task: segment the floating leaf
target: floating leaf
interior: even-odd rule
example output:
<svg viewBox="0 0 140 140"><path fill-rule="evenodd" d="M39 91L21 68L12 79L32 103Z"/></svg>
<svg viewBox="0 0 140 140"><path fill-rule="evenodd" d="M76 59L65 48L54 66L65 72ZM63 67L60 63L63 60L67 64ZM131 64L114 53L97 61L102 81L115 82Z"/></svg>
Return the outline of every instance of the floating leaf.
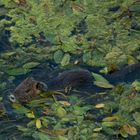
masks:
<svg viewBox="0 0 140 140"><path fill-rule="evenodd" d="M7 69L6 72L7 73L10 75L15 76L22 75L27 73L31 70L27 70L22 68L14 68L12 69Z"/></svg>
<svg viewBox="0 0 140 140"><path fill-rule="evenodd" d="M62 136L58 136L58 140L69 140L67 138Z"/></svg>
<svg viewBox="0 0 140 140"><path fill-rule="evenodd" d="M105 104L101 103L100 104L96 104L95 107L96 108L100 109L98 108L104 108L105 106Z"/></svg>
<svg viewBox="0 0 140 140"><path fill-rule="evenodd" d="M65 101L59 101L59 103L66 107L66 106L70 106L71 104L69 102Z"/></svg>
<svg viewBox="0 0 140 140"><path fill-rule="evenodd" d="M6 82L2 82L1 84L0 82L0 89L2 90L6 88L7 83Z"/></svg>
<svg viewBox="0 0 140 140"><path fill-rule="evenodd" d="M67 113L65 109L59 106L56 111L58 117L63 118Z"/></svg>
<svg viewBox="0 0 140 140"><path fill-rule="evenodd" d="M136 12L140 13L140 4L134 4L136 5L131 5L129 8L130 11L132 12Z"/></svg>
<svg viewBox="0 0 140 140"><path fill-rule="evenodd" d="M15 50L14 52L7 52L3 54L4 56L5 57L9 57L15 54L16 54Z"/></svg>
<svg viewBox="0 0 140 140"><path fill-rule="evenodd" d="M92 57L91 52L86 52L88 53L83 54L83 62L85 62L85 63L89 61Z"/></svg>
<svg viewBox="0 0 140 140"><path fill-rule="evenodd" d="M131 56L128 56L128 64L130 65L138 63L137 62L135 58Z"/></svg>
<svg viewBox="0 0 140 140"><path fill-rule="evenodd" d="M19 104L13 103L12 106L14 108L14 112L18 113L19 114L25 114L29 112L30 110Z"/></svg>
<svg viewBox="0 0 140 140"><path fill-rule="evenodd" d="M102 76L98 74L92 72L92 74L96 81L101 82L108 83L108 80L107 80Z"/></svg>
<svg viewBox="0 0 140 140"><path fill-rule="evenodd" d="M61 63L62 60L64 55L63 51L59 50L55 52L53 58L54 56L54 61L57 63Z"/></svg>
<svg viewBox="0 0 140 140"><path fill-rule="evenodd" d="M116 122L102 122L102 126L105 127L112 127L116 126Z"/></svg>
<svg viewBox="0 0 140 140"><path fill-rule="evenodd" d="M61 65L64 66L69 64L70 59L70 55L68 54L69 53L65 54L61 62Z"/></svg>
<svg viewBox="0 0 140 140"><path fill-rule="evenodd" d="M112 117L107 117L102 120L105 121L109 122L118 120L120 118L117 116L110 116Z"/></svg>
<svg viewBox="0 0 140 140"><path fill-rule="evenodd" d="M127 124L125 125L123 125L122 130L123 128L125 132L130 135L137 135L137 129L134 127Z"/></svg>
<svg viewBox="0 0 140 140"><path fill-rule="evenodd" d="M102 129L102 127L97 128L93 129L94 132L100 132Z"/></svg>
<svg viewBox="0 0 140 140"><path fill-rule="evenodd" d="M98 74L94 73L92 73L92 74L96 81L93 83L96 85L103 88L113 88L114 86L107 81L104 77Z"/></svg>
<svg viewBox="0 0 140 140"><path fill-rule="evenodd" d="M95 81L94 84L99 87L104 88L114 88L114 86L112 84L108 83L101 82Z"/></svg>
<svg viewBox="0 0 140 140"><path fill-rule="evenodd" d="M140 113L139 112L135 112L133 115L133 117L139 126L140 126Z"/></svg>
<svg viewBox="0 0 140 140"><path fill-rule="evenodd" d="M29 118L35 118L34 112L33 111L28 113L25 115Z"/></svg>
<svg viewBox="0 0 140 140"><path fill-rule="evenodd" d="M0 103L3 99L3 97L0 97Z"/></svg>
<svg viewBox="0 0 140 140"><path fill-rule="evenodd" d="M42 126L40 119L37 119L36 122L36 128L40 129Z"/></svg>
<svg viewBox="0 0 140 140"><path fill-rule="evenodd" d="M31 130L30 129L19 125L16 126L18 129L19 130L23 132L27 132Z"/></svg>
<svg viewBox="0 0 140 140"><path fill-rule="evenodd" d="M48 135L55 136L64 136L65 134L68 130L67 128L65 129L60 129L52 130L44 128L45 129L41 129L41 131L48 134Z"/></svg>
<svg viewBox="0 0 140 140"><path fill-rule="evenodd" d="M35 62L30 62L25 64L22 66L24 69L30 69L35 67L41 63Z"/></svg>
<svg viewBox="0 0 140 140"><path fill-rule="evenodd" d="M140 91L140 82L136 80L132 83L132 86L136 89L134 90Z"/></svg>
<svg viewBox="0 0 140 140"><path fill-rule="evenodd" d="M32 133L34 134L32 135L35 140L50 140L49 136L43 133L39 132L34 132L36 133Z"/></svg>
<svg viewBox="0 0 140 140"><path fill-rule="evenodd" d="M128 134L122 127L119 132L120 133L122 137L127 138L128 136Z"/></svg>
<svg viewBox="0 0 140 140"><path fill-rule="evenodd" d="M45 118L41 118L42 125L47 128L48 127L48 123L46 119ZM47 113L49 112L45 113L48 115Z"/></svg>

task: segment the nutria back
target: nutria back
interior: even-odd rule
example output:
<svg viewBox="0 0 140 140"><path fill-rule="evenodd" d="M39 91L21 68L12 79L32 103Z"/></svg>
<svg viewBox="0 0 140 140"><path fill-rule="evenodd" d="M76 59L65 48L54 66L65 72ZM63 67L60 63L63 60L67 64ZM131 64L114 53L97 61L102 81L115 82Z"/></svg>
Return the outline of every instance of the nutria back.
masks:
<svg viewBox="0 0 140 140"><path fill-rule="evenodd" d="M91 81L93 81L91 73L87 70L83 69L75 69L73 70L68 70L61 73L56 77L55 77L51 80L48 82L48 89L51 90L63 89L68 86L72 87L73 88L83 88L81 87L86 86L94 83Z"/></svg>

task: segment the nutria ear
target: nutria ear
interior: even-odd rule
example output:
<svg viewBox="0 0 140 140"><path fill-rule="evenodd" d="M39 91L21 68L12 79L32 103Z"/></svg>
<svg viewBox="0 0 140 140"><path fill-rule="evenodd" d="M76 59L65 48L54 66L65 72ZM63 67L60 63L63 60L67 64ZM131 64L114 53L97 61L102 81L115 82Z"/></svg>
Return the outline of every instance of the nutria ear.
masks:
<svg viewBox="0 0 140 140"><path fill-rule="evenodd" d="M47 92L48 91L48 87L45 83L41 82L37 82L36 86L36 90L37 89L41 91Z"/></svg>
<svg viewBox="0 0 140 140"><path fill-rule="evenodd" d="M31 81L35 81L36 80L32 77L28 77L23 81L27 83L29 82L30 84Z"/></svg>

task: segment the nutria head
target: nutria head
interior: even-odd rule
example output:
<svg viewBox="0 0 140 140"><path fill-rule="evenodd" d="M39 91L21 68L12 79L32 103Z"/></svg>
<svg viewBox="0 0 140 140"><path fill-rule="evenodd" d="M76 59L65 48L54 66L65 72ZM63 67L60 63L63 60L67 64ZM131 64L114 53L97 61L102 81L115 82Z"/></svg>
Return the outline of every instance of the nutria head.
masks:
<svg viewBox="0 0 140 140"><path fill-rule="evenodd" d="M17 102L17 101L21 103L27 103L31 101L31 100L36 98L39 94L40 93L42 92L46 92L48 89L47 85L45 83L38 81L36 81L33 77L29 77L27 78L17 86L13 93L9 95L9 98L11 102Z"/></svg>

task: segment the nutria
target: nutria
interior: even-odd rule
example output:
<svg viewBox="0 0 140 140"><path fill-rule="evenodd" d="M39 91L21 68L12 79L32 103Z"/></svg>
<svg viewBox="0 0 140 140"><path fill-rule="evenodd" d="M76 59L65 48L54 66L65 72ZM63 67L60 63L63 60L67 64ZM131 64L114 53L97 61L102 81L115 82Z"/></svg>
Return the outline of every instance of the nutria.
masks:
<svg viewBox="0 0 140 140"><path fill-rule="evenodd" d="M26 103L30 101L36 97L42 91L55 90L59 90L68 88L68 90L72 88L80 88L78 89L86 88L86 89L90 88L91 90L92 91L97 92L98 88L93 85L93 80L91 72L87 70L83 69L75 69L73 70L68 70L61 73L57 76L47 82L47 86L45 83L41 82L38 81L31 77L26 78L22 83L18 86L17 87L12 95L10 95L10 100L13 101L17 100L22 103ZM136 79L138 75L136 74L140 74L139 70L140 66L140 63L136 64L124 67L124 68L119 71L115 72L111 74L107 74L105 77L109 80L107 81L111 81L111 83L115 84L119 82L123 82L129 80L127 81L132 81ZM101 90L99 87L99 91Z"/></svg>
<svg viewBox="0 0 140 140"><path fill-rule="evenodd" d="M45 83L38 81L36 81L33 77L29 77L27 78L17 86L13 93L13 95L12 93L9 97L12 102L19 101L21 103L27 103L33 99L36 98L39 93L43 91L47 91L48 89L47 85Z"/></svg>
<svg viewBox="0 0 140 140"><path fill-rule="evenodd" d="M75 69L73 70L68 70L61 73L57 76L49 81L47 85L48 85L48 90L55 90L64 89L68 87L71 88L82 88L88 85L93 84L93 79L91 74L88 70L82 69Z"/></svg>

